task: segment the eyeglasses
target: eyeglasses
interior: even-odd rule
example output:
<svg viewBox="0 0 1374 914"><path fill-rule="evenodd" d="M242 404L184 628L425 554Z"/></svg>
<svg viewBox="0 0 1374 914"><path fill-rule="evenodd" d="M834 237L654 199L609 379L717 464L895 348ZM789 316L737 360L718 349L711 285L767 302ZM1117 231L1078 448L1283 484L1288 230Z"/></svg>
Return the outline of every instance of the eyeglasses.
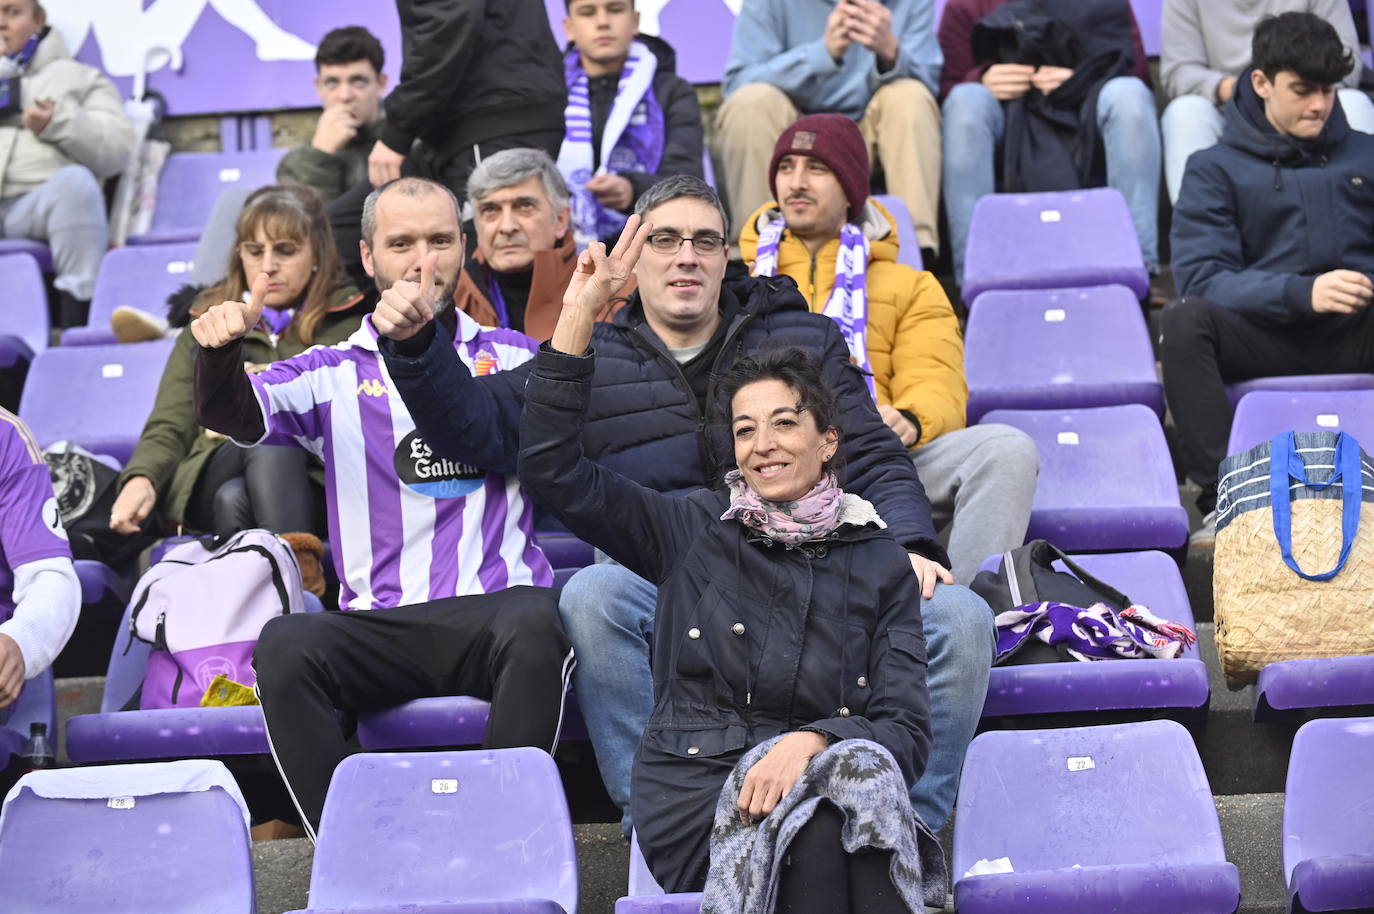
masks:
<svg viewBox="0 0 1374 914"><path fill-rule="evenodd" d="M648 245L654 251L661 254L676 254L684 242L690 242L696 254L703 256L712 256L722 253L726 243L722 236L710 233L687 237L671 232L658 232L648 235Z"/></svg>
<svg viewBox="0 0 1374 914"><path fill-rule="evenodd" d="M280 263L288 262L300 254L302 246L289 242L277 242L270 247L275 260ZM262 260L266 252L266 246L256 242L242 242L238 247L240 256L250 261L256 262Z"/></svg>

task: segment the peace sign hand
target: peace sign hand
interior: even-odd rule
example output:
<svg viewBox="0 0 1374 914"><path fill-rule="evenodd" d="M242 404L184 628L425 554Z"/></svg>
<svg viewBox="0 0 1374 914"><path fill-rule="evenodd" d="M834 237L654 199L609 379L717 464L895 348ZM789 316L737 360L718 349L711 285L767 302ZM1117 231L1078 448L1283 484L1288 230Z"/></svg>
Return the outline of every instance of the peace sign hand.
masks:
<svg viewBox="0 0 1374 914"><path fill-rule="evenodd" d="M262 315L269 279L267 273L259 273L253 280L249 302L227 301L212 307L191 324L191 330L194 337L201 346L208 349L220 348L244 337L249 330L256 326Z"/></svg>
<svg viewBox="0 0 1374 914"><path fill-rule="evenodd" d="M607 254L604 243L594 242L579 257L577 266L563 297L563 309L551 341L552 347L564 353L579 354L585 352L590 341L592 328L597 316L602 313L613 296L627 283L653 227L636 214L630 216L614 248Z"/></svg>

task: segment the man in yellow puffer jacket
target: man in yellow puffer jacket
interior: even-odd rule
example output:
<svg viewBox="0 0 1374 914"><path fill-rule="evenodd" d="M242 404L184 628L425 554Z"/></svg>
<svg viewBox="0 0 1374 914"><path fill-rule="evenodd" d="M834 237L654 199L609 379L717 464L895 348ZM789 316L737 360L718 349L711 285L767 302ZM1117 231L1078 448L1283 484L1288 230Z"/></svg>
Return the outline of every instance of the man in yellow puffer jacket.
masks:
<svg viewBox="0 0 1374 914"><path fill-rule="evenodd" d="M776 199L753 214L740 233L741 254L757 275L789 275L808 299L812 311L835 317L851 347L855 363L872 374L871 386L883 418L906 445L930 499L938 527L951 523L949 549L954 581L967 585L982 560L1023 543L1039 464L1034 442L1021 431L1002 425L966 426L967 386L963 369L963 344L958 322L947 296L933 275L899 263L896 222L882 205L868 197L868 156L862 136L851 120L840 115L820 114L800 118L779 137L770 166L770 182Z"/></svg>

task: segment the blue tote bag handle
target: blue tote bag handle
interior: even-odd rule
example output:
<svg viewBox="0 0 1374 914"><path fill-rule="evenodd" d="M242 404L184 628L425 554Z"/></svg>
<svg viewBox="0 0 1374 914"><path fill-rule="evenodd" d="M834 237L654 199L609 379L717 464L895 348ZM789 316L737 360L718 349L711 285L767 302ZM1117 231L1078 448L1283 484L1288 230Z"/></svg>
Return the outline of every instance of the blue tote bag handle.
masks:
<svg viewBox="0 0 1374 914"><path fill-rule="evenodd" d="M1271 442L1270 489L1273 527L1284 561L1292 571L1306 580L1325 581L1332 579L1345 566L1359 527L1363 483L1360 446L1353 437L1341 431L1337 439L1333 474L1328 482L1319 483L1308 480L1307 467L1295 448L1293 431L1275 435ZM1292 554L1290 480L1295 480L1310 488L1321 490L1340 482L1342 489L1342 544L1335 568L1324 573L1308 574L1299 567Z"/></svg>

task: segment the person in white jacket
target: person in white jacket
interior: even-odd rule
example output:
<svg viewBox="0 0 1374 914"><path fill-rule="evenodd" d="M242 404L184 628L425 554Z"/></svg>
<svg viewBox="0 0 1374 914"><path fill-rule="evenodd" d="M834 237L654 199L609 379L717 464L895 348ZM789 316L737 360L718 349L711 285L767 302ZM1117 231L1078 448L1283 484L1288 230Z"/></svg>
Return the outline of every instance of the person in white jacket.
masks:
<svg viewBox="0 0 1374 914"><path fill-rule="evenodd" d="M1361 48L1348 0L1165 0L1162 16L1161 78L1168 104L1161 118L1166 184L1171 203L1177 203L1187 159L1192 153L1215 145L1221 137L1223 122L1222 107L1230 100L1237 79L1250 64L1252 34L1263 18L1288 12L1309 12L1332 24L1354 60L1354 67L1339 87L1340 102L1352 129L1374 134L1374 102L1358 88L1362 67Z"/></svg>
<svg viewBox="0 0 1374 914"><path fill-rule="evenodd" d="M46 13L38 0L5 0L0 5L0 237L45 240L52 249L56 278L54 284L60 295L59 322L64 327L84 322L100 262L109 243L105 208L100 182L122 171L130 155L134 136L116 88L100 71L74 60L61 35L47 26Z"/></svg>

